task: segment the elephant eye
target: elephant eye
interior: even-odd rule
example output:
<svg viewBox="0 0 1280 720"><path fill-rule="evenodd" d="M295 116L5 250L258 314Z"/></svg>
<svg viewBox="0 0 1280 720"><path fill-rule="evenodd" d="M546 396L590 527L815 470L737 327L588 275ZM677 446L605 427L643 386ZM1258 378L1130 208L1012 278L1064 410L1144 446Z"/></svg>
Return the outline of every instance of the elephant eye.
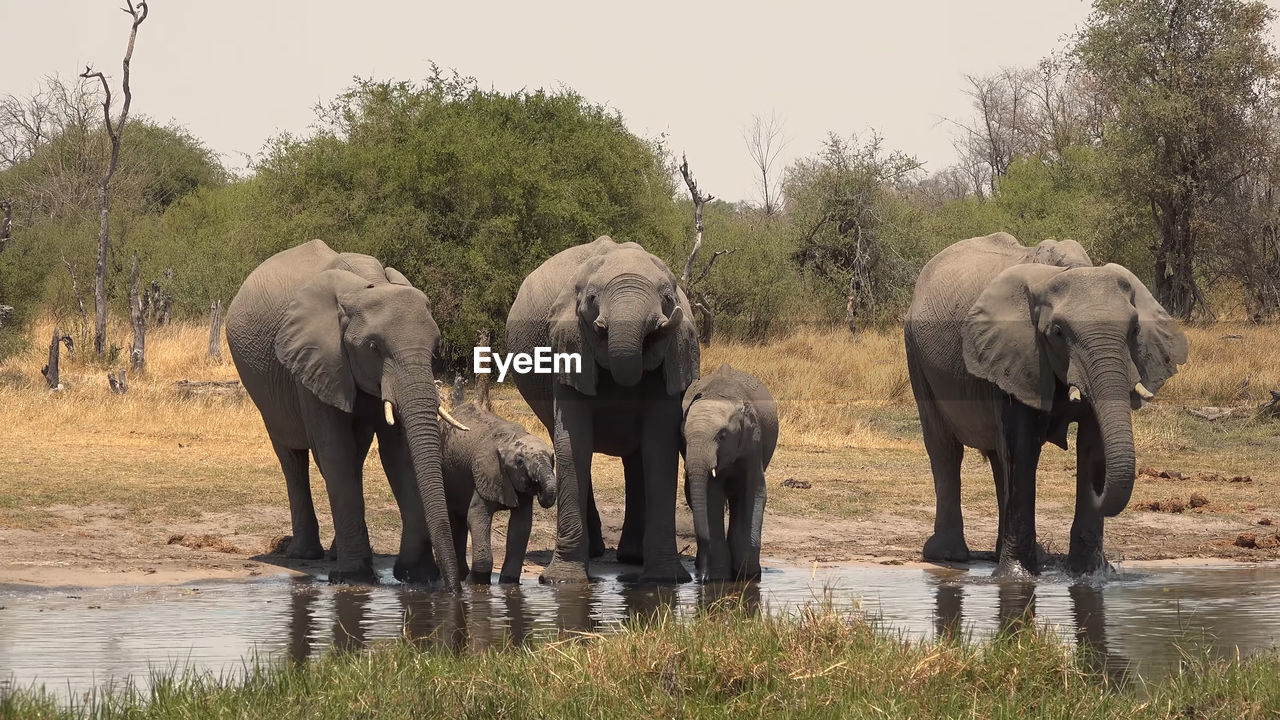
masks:
<svg viewBox="0 0 1280 720"><path fill-rule="evenodd" d="M1052 334L1056 337L1061 338L1063 335L1063 331L1061 325L1054 323L1051 330Z"/></svg>
<svg viewBox="0 0 1280 720"><path fill-rule="evenodd" d="M516 456L515 463L516 465L522 467L524 464L524 457L521 453Z"/></svg>

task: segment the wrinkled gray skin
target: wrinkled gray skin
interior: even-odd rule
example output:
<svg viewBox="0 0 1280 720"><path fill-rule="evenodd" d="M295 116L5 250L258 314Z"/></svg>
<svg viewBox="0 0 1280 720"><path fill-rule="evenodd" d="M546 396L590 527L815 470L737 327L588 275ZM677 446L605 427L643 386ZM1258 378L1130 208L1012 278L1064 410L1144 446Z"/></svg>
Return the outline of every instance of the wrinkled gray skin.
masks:
<svg viewBox="0 0 1280 720"><path fill-rule="evenodd" d="M1134 480L1134 449L1131 414L1144 401L1135 388L1139 382L1154 394L1187 358L1187 342L1180 330L1137 278L1121 265L1095 266L1075 241L1046 241L1030 249L1006 233L959 241L938 254L921 270L904 328L908 367L934 479L937 502L934 533L923 547L926 560L968 560L960 502L960 469L964 446L980 450L992 466L999 506L998 576L1038 573L1040 559L1034 521L1036 468L1043 443L1050 442L1067 449L1067 425L1077 423L1077 500L1069 547L1068 570L1084 574L1108 567L1102 553L1103 518L1116 515L1128 504ZM1070 399L1071 387L1080 389L1080 401Z"/></svg>
<svg viewBox="0 0 1280 720"><path fill-rule="evenodd" d="M453 551L441 469L439 402L431 368L440 335L424 295L395 270L366 255L334 252L321 241L315 240L274 255L251 273L227 309L226 332L229 348L245 389L259 409L286 478L293 526L289 557L318 558L324 556L310 490L308 451L312 452L324 478L334 520L337 560L330 582L375 582L362 490L362 467L374 434L378 436L382 463L398 504L403 526L400 552L394 568L396 578L412 582L435 581L442 568L447 587L459 588L458 564ZM384 400L393 403L395 424L389 427L384 418ZM435 545L439 566L432 560L431 545Z"/></svg>
<svg viewBox="0 0 1280 720"><path fill-rule="evenodd" d="M490 584L492 568L491 531L494 513L504 509L510 511L504 560L499 583L519 583L531 529L534 496L545 509L554 505L556 494L553 449L519 425L468 402L453 408L452 415L469 430L461 431L446 424L442 426L444 480L456 555L461 566L466 556L467 530L471 533L472 549L470 581L476 584Z"/></svg>
<svg viewBox="0 0 1280 720"><path fill-rule="evenodd" d="M778 434L777 407L771 394L756 377L723 364L714 372L693 383L686 391L683 401L683 427L686 499L692 511L698 549L697 569L699 581L759 580L762 527L766 500L765 472L776 446ZM729 516L727 536L725 529L726 502Z"/></svg>
<svg viewBox="0 0 1280 720"><path fill-rule="evenodd" d="M618 552L619 561L644 564L639 580L651 582L686 582L692 578L680 563L675 540L675 514L682 394L698 374L699 351L688 302L666 265L635 243L618 244L604 236L591 243L570 248L547 260L524 280L507 319L507 351L533 353L535 347L550 346L554 352L581 353L582 373L517 374L514 381L527 402L548 429L555 450L557 478L557 541L552 560L540 578L545 582L587 582L589 556L598 556L604 549L591 484L591 458L597 452L623 458L625 485L625 516Z"/></svg>

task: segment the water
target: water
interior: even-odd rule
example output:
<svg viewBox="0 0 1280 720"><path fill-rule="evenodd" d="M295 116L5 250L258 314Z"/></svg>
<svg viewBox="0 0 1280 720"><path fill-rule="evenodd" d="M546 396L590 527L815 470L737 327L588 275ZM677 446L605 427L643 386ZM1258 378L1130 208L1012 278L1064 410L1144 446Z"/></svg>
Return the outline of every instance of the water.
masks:
<svg viewBox="0 0 1280 720"><path fill-rule="evenodd" d="M300 661L336 648L358 648L374 640L403 637L422 645L445 645L457 650L512 646L569 632L603 632L632 617L647 618L664 609L688 616L727 596L758 612L781 612L827 598L840 609L861 609L895 631L923 639L957 631L982 640L1009 623L1034 621L1095 650L1101 669L1117 677L1139 673L1150 678L1177 666L1179 646L1196 645L1223 657L1275 648L1280 637L1280 565L1238 566L1149 565L1125 568L1107 581L1078 585L1065 576L1046 576L1033 583L992 581L989 566L968 569L875 567L808 568L773 567L757 585L646 587L620 583L614 574L588 587L541 586L528 577L520 587L468 587L459 603L448 595L388 585L346 589L311 580L276 579L247 582L207 582L165 587L34 590L9 588L0 592L0 689L44 684L51 692L81 696L92 688L128 681L145 689L152 672L190 668L222 675L239 673L253 659Z"/></svg>

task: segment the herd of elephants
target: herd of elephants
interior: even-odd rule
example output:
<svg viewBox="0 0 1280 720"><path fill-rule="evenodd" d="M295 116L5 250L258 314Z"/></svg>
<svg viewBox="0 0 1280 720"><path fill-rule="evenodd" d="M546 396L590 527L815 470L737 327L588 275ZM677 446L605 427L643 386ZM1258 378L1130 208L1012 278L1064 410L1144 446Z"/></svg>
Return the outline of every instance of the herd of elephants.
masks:
<svg viewBox="0 0 1280 720"><path fill-rule="evenodd" d="M624 468L625 506L616 560L641 568L624 578L653 584L691 581L677 550L675 522L680 456L697 539L696 574L701 581L758 579L766 493L765 472L779 440L776 402L759 379L726 365L700 377L699 345L688 300L665 263L636 244L602 237L553 255L525 278L507 316L506 350L533 356L539 347L580 356L581 366L514 375L518 389L551 438L550 445L521 426L470 403L445 410L432 371L440 336L425 294L394 269L367 255L335 252L318 239L278 253L251 272L228 309L225 334L244 388L259 410L286 479L292 524L289 557L324 558L310 484L310 454L324 478L335 530L331 583L376 583L364 505L362 469L374 435L403 523L394 577L408 583L491 583L491 525L498 509L511 512L499 582L519 583L530 534L534 500L557 511L556 541L543 582L586 582L590 561L606 552L590 477L593 453L620 457ZM1127 506L1135 477L1131 412L1148 400L1187 358L1187 340L1140 280L1120 265L1095 266L1079 243L1048 240L1029 248L1004 232L954 243L922 268L905 324L906 357L936 491L935 528L923 549L926 560L968 561L960 503L960 467L965 446L979 450L991 465L999 503L996 575L1037 574L1046 558L1036 541L1034 501L1038 457L1045 441L1067 448L1067 426L1077 423L1077 500L1066 565L1073 574L1103 571L1103 520Z"/></svg>

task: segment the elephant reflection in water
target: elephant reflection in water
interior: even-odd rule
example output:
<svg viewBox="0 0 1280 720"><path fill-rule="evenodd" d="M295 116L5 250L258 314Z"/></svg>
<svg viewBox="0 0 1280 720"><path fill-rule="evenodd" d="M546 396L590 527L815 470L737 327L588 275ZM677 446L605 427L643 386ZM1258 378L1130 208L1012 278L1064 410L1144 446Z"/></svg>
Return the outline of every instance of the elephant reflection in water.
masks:
<svg viewBox="0 0 1280 720"><path fill-rule="evenodd" d="M333 626L334 648L339 651L357 651L363 649L367 643L368 607L371 596L369 587L355 586L355 587L336 589L333 594L334 606L334 619Z"/></svg>
<svg viewBox="0 0 1280 720"><path fill-rule="evenodd" d="M290 612L288 624L288 650L291 661L298 665L307 661L311 655L313 641L312 637L315 621L315 605L321 590L307 581L294 587L290 600Z"/></svg>
<svg viewBox="0 0 1280 720"><path fill-rule="evenodd" d="M639 585L627 583L622 585L621 594L627 617L642 626L647 626L666 617L673 617L678 600L678 589L672 585Z"/></svg>
<svg viewBox="0 0 1280 720"><path fill-rule="evenodd" d="M528 641L534 619L532 611L526 607L525 598L519 587L508 585L492 586L478 585L473 587L467 620L467 624L470 637L469 646L472 650L521 647Z"/></svg>
<svg viewBox="0 0 1280 720"><path fill-rule="evenodd" d="M759 582L711 582L699 584L697 590L697 605L699 612L708 615L720 612L740 613L744 617L758 617L761 612L761 598Z"/></svg>
<svg viewBox="0 0 1280 720"><path fill-rule="evenodd" d="M1075 635L1085 667L1109 683L1120 684L1126 679L1130 660L1111 651L1107 640L1103 599L1100 588L1084 583L1069 586ZM999 634L1007 636L1024 632L1035 625L1036 599L1036 584L1027 582L1005 582L998 585L996 623ZM949 580L940 580L935 592L935 632L939 639L962 639L963 625L964 584Z"/></svg>
<svg viewBox="0 0 1280 720"><path fill-rule="evenodd" d="M401 634L404 639L420 649L429 647L442 648L457 652L468 646L467 604L459 598L450 594L404 590L397 594L401 609Z"/></svg>
<svg viewBox="0 0 1280 720"><path fill-rule="evenodd" d="M569 585L552 585L552 590L556 611L556 626L562 634L570 634L576 632L593 632L597 626L595 614L597 603L592 585Z"/></svg>

